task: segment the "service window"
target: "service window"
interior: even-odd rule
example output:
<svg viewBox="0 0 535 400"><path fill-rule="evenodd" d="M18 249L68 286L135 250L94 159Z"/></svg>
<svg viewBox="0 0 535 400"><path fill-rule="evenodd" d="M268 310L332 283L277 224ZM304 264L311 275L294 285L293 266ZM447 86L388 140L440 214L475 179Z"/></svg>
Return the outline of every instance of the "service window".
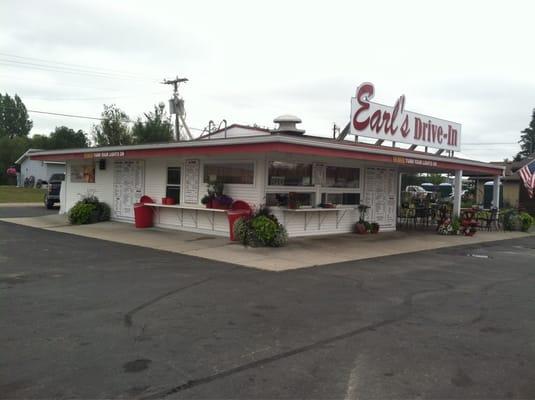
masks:
<svg viewBox="0 0 535 400"><path fill-rule="evenodd" d="M70 170L70 181L73 183L95 183L95 166L94 162L89 163L75 165L71 165Z"/></svg>
<svg viewBox="0 0 535 400"><path fill-rule="evenodd" d="M344 188L359 188L360 172L358 168L343 167L333 166L327 166L325 176L325 186L329 187Z"/></svg>
<svg viewBox="0 0 535 400"><path fill-rule="evenodd" d="M312 164L296 163L277 161L273 161L269 163L268 176L268 184L271 186L294 186L298 187L307 186L312 186Z"/></svg>
<svg viewBox="0 0 535 400"><path fill-rule="evenodd" d="M242 163L208 163L204 164L204 183L221 182L225 184L243 184L252 185L254 182L254 163L250 162L244 162Z"/></svg>
<svg viewBox="0 0 535 400"><path fill-rule="evenodd" d="M360 193L322 193L322 203L329 203L339 205L358 205L360 202Z"/></svg>
<svg viewBox="0 0 535 400"><path fill-rule="evenodd" d="M293 208L306 207L313 207L315 204L315 193L311 192L280 192L274 193L266 193L266 205L268 206L289 207Z"/></svg>
<svg viewBox="0 0 535 400"><path fill-rule="evenodd" d="M174 199L177 205L180 203L181 174L181 170L180 167L167 167L167 179L166 192L166 196Z"/></svg>

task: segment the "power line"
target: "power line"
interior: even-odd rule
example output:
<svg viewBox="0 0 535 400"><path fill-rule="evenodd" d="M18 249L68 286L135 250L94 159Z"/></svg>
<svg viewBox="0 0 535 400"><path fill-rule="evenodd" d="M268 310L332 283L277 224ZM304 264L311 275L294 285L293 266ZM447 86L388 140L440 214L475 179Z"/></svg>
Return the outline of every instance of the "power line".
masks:
<svg viewBox="0 0 535 400"><path fill-rule="evenodd" d="M39 70L49 72L72 74L76 75L89 76L99 78L130 81L134 80L138 81L139 79L134 77L130 77L117 75L81 71L64 69L65 68L30 63L18 62L10 60L0 60L0 64L10 67L24 68L28 69ZM149 81L154 83L158 81ZM146 81L149 82L148 78Z"/></svg>
<svg viewBox="0 0 535 400"><path fill-rule="evenodd" d="M61 116L75 118L95 120L101 121L106 119L101 117L83 116L85 115L70 114L53 112L38 110L33 110L27 109L26 111L31 113L35 113L48 115ZM190 129L198 131L203 131L204 129L192 127L188 127ZM133 123L137 122L137 120L126 119L125 122ZM13 110L17 110L16 108L3 106L3 108L5 108Z"/></svg>
<svg viewBox="0 0 535 400"><path fill-rule="evenodd" d="M42 111L38 110L29 110L29 109L26 111L30 112L35 113L52 115L76 118L88 119L95 120L104 120L104 118L95 117L78 115L70 114L59 113ZM128 121L131 122L133 121Z"/></svg>
<svg viewBox="0 0 535 400"><path fill-rule="evenodd" d="M86 65L67 63L39 58L22 56L6 53L0 52L0 56L19 59L24 60L30 60L38 63L38 65L47 64L53 64L48 67L67 68L73 70L78 70L88 72L104 74L109 74L127 76L134 78L137 77L151 78L149 79L157 80L157 78L149 76L131 72L120 70L107 68L97 67L93 67ZM17 62L16 60L4 60L6 61ZM34 63L23 62L29 64L36 64Z"/></svg>

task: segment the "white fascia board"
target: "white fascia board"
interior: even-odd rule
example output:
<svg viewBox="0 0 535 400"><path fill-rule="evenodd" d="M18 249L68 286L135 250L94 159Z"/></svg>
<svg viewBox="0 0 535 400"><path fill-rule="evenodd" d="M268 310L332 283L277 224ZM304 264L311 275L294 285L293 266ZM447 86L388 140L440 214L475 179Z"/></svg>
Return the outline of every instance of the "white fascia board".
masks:
<svg viewBox="0 0 535 400"><path fill-rule="evenodd" d="M296 137L276 135L262 135L258 136L253 136L234 138L227 138L204 140L198 140L168 143L138 145L116 146L73 149L55 150L35 152L31 155L53 155L120 151L162 149L171 148L188 148L218 146L223 146L247 144L274 143L283 143L305 145L313 147L324 148L383 155L405 157L442 162L460 163L472 166L501 169L503 170L506 168L487 163L457 158L435 156L431 154L409 153L405 151L398 151L394 148L373 148L346 143L334 143L323 140L315 140L314 137Z"/></svg>

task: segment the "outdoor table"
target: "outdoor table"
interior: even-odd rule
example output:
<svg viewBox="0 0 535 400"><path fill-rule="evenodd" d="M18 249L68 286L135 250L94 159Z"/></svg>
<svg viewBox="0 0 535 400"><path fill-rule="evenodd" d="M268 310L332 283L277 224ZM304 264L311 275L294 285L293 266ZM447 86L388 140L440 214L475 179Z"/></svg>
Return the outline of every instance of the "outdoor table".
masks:
<svg viewBox="0 0 535 400"><path fill-rule="evenodd" d="M177 215L179 226L184 226L184 216L185 212L191 217L192 221L195 225L195 228L198 228L199 224L199 213L206 214L209 223L212 231L215 230L215 215L218 213L224 213L226 214L228 210L202 207L191 205L182 205L178 204L174 205L168 205L156 203L145 203L145 206L153 207L158 219L158 223L160 223L160 214L159 210L163 208L166 209L174 209L177 211Z"/></svg>

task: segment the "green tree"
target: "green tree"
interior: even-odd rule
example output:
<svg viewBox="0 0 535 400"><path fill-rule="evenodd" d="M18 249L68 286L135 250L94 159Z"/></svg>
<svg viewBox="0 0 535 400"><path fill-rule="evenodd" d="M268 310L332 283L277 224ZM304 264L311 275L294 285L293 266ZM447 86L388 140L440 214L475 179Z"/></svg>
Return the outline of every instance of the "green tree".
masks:
<svg viewBox="0 0 535 400"><path fill-rule="evenodd" d="M521 150L515 157L514 161L519 161L527 157L535 151L535 109L533 109L532 114L532 118L529 127L520 132L522 133L521 138L519 142Z"/></svg>
<svg viewBox="0 0 535 400"><path fill-rule="evenodd" d="M8 136L0 137L0 184L7 184L7 176L6 171L9 167L13 165L16 160L29 148L29 144L30 140L24 136L16 136L12 138Z"/></svg>
<svg viewBox="0 0 535 400"><path fill-rule="evenodd" d="M65 126L55 127L55 130L48 136L36 134L31 137L31 147L37 149L42 149L46 150L53 149L80 148L88 147L89 143L86 134L81 130L76 131Z"/></svg>
<svg viewBox="0 0 535 400"><path fill-rule="evenodd" d="M445 177L443 175L436 173L432 174L429 174L427 177L427 181L434 184L435 185L437 185L446 181Z"/></svg>
<svg viewBox="0 0 535 400"><path fill-rule="evenodd" d="M76 131L70 128L63 126L54 128L56 129L48 136L36 134L31 137L31 147L37 149L51 150L52 149L81 148L88 147L89 144L86 136L84 132L80 130Z"/></svg>
<svg viewBox="0 0 535 400"><path fill-rule="evenodd" d="M144 123L139 117L133 127L132 132L135 143L152 143L171 142L173 139L173 129L169 118L165 111L165 105L162 103L154 106L154 112L144 113L145 119Z"/></svg>
<svg viewBox="0 0 535 400"><path fill-rule="evenodd" d="M41 149L46 150L50 149L50 140L49 136L38 134L34 134L30 139L30 147L34 149Z"/></svg>
<svg viewBox="0 0 535 400"><path fill-rule="evenodd" d="M7 94L3 95L0 92L0 137L4 137L7 136L11 138L17 136L26 137L29 133L34 123L29 118L27 110L24 104L18 95L15 94L14 98L13 98Z"/></svg>
<svg viewBox="0 0 535 400"><path fill-rule="evenodd" d="M50 149L82 148L88 147L88 140L86 134L81 130L76 131L72 129L65 126L55 127L55 131L51 133L49 138L50 142Z"/></svg>
<svg viewBox="0 0 535 400"><path fill-rule="evenodd" d="M99 125L93 125L93 138L97 146L127 145L132 143L132 136L128 125L129 119L128 115L117 107L117 106L113 104L111 105L104 105L104 110L101 115L103 119Z"/></svg>

